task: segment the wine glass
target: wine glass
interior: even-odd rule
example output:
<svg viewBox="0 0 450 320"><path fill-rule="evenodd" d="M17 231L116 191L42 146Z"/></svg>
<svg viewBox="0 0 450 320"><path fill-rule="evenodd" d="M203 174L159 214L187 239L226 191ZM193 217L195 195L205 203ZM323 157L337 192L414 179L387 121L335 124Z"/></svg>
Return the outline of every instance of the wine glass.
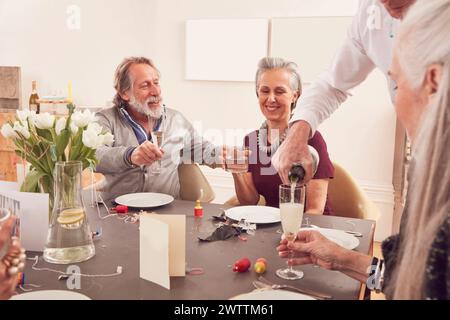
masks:
<svg viewBox="0 0 450 320"><path fill-rule="evenodd" d="M0 261L9 249L10 235L8 234L2 233L0 232ZM11 214L9 210L4 208L0 208L0 230L1 230L3 224L10 218Z"/></svg>
<svg viewBox="0 0 450 320"><path fill-rule="evenodd" d="M162 146L164 137L164 116L159 119L157 124L153 127L152 128L151 135L153 145L154 143L159 149ZM160 174L161 172L161 159L156 161L150 166L149 174L152 175L156 176Z"/></svg>
<svg viewBox="0 0 450 320"><path fill-rule="evenodd" d="M224 168L227 172L234 173L244 173L248 172L249 158L249 147L236 147L224 146Z"/></svg>
<svg viewBox="0 0 450 320"><path fill-rule="evenodd" d="M294 184L290 185L280 185L279 190L279 200L281 221L283 230L283 234L286 240L290 243L294 242L301 225L304 211L305 199L305 187ZM301 279L304 274L301 270L296 270L291 265L288 267L276 270L276 275L283 279L292 280ZM292 259L292 249L289 252L289 259Z"/></svg>

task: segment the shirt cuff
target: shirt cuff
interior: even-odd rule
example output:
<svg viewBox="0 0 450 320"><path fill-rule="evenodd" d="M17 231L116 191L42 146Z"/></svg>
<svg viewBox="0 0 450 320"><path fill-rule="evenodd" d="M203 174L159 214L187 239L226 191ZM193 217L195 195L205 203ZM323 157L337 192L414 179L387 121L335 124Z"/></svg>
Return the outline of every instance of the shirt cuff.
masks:
<svg viewBox="0 0 450 320"><path fill-rule="evenodd" d="M137 147L128 147L124 153L124 154L123 158L126 165L130 168L135 168L136 166L131 161L131 155L136 148Z"/></svg>
<svg viewBox="0 0 450 320"><path fill-rule="evenodd" d="M298 112L295 112L291 118L289 122L289 126L291 126L296 122L302 120L308 123L311 129L309 138L311 138L315 133L319 125L319 122L314 112L307 110L298 110Z"/></svg>

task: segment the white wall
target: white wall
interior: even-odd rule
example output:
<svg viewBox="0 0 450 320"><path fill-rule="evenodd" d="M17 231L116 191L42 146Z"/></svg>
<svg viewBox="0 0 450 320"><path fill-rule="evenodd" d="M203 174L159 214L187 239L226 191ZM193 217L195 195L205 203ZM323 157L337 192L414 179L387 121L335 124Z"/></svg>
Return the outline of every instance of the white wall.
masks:
<svg viewBox="0 0 450 320"><path fill-rule="evenodd" d="M150 55L153 35L156 29L153 25L153 0L133 0L129 1L115 0L23 0L19 1L9 0L0 0L0 65L13 65L22 67L22 86L23 104L27 105L31 89L31 80L37 80L40 96L56 93L67 95L67 83L71 80L75 102L79 105L104 105L111 100L114 93L113 86L113 76L115 68L123 57L131 55ZM69 30L67 23L73 17L65 11L72 4L80 7L80 30Z"/></svg>
<svg viewBox="0 0 450 320"><path fill-rule="evenodd" d="M356 10L357 0L342 0L338 1L330 0L305 0L301 1L295 0L232 0L228 1L214 0L156 0L156 27L158 31L155 40L155 59L163 73L162 82L166 103L183 111L190 120L204 120L204 128L243 128L252 129L260 125L262 118L257 111L258 107L254 92L254 85L250 83L208 82L204 81L184 81L185 67L184 60L185 48L185 20L190 19L242 18L262 18L309 15L321 16L332 15L353 15Z"/></svg>

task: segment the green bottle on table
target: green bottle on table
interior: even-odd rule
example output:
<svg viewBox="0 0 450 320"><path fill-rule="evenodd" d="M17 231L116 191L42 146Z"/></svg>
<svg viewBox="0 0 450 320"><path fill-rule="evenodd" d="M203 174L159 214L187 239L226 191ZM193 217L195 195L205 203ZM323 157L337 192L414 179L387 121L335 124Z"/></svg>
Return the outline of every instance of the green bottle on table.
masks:
<svg viewBox="0 0 450 320"><path fill-rule="evenodd" d="M36 87L36 82L34 79L32 82L32 91L29 100L29 107L30 111L36 111L36 115L40 113L40 109L39 98Z"/></svg>

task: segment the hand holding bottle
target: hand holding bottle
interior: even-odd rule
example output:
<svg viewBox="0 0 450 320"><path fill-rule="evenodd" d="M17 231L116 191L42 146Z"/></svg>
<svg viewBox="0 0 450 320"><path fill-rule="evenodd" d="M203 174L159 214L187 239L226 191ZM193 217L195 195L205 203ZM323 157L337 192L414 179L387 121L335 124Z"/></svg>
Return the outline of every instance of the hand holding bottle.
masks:
<svg viewBox="0 0 450 320"><path fill-rule="evenodd" d="M287 136L283 143L280 146L272 158L272 164L277 171L284 185L285 184L290 184L288 174L291 169L293 164L301 163L305 171L304 179L300 182L303 184L307 183L313 176L312 159L308 146L308 142L310 131L309 125L303 121L298 121L290 128Z"/></svg>
<svg viewBox="0 0 450 320"><path fill-rule="evenodd" d="M290 183L300 183L304 182L306 173L305 166L304 168L303 163L294 163L291 168L291 169L288 174L288 176ZM319 157L317 152L313 147L308 145L308 148L311 155L312 161L312 176L316 173L318 166L319 161Z"/></svg>

